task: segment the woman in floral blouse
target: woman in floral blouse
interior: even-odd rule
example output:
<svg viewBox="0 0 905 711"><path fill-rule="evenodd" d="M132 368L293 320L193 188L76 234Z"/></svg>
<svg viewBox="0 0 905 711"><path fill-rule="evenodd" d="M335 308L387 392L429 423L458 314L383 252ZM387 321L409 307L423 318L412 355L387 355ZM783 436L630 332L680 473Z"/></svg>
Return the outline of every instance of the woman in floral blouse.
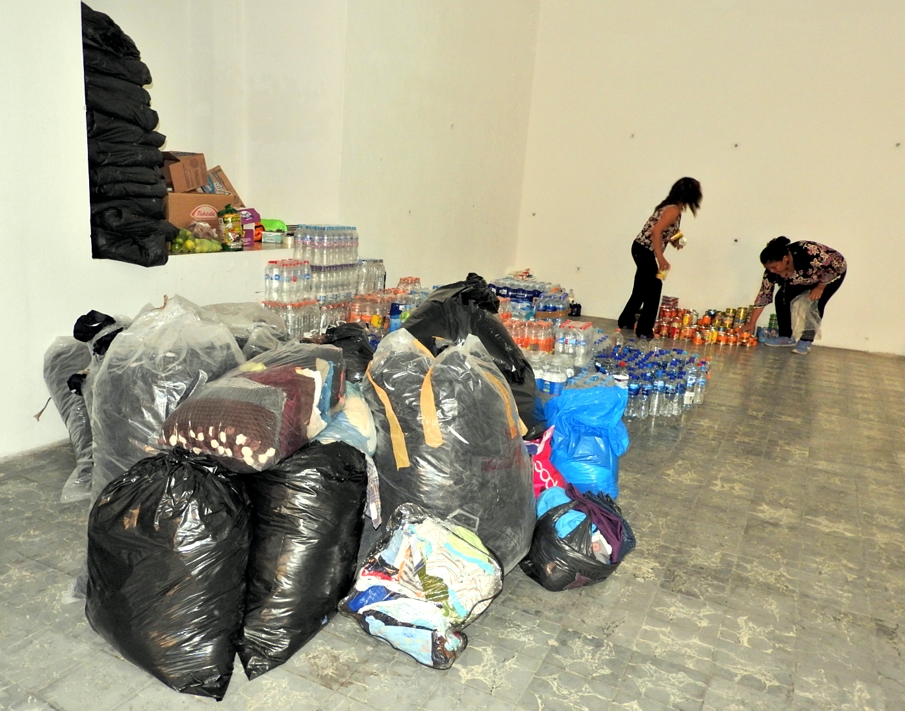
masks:
<svg viewBox="0 0 905 711"><path fill-rule="evenodd" d="M761 252L760 259L765 268L760 290L755 300L749 321L744 328L749 331L753 329L765 306L773 301L774 286L779 285L775 306L779 336L764 340L766 346L795 346L793 353L804 355L809 352L815 335L813 331L804 331L797 343L792 337L791 303L794 298L805 292L809 292L809 298L817 302L819 314L823 317L825 305L842 284L846 275L847 265L843 255L830 247L811 241L790 242L788 238L782 236L771 240Z"/></svg>

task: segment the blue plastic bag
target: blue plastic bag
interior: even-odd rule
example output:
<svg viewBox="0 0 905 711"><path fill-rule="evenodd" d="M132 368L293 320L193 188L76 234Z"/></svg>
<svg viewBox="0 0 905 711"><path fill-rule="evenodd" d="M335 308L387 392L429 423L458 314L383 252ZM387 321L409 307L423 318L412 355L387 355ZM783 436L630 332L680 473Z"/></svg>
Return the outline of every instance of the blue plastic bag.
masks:
<svg viewBox="0 0 905 711"><path fill-rule="evenodd" d="M629 436L622 419L627 401L627 390L619 387L597 387L564 391L562 395L550 399L545 406L546 423L555 427L552 446L551 461L567 481L583 493L589 491L607 494L615 499L618 495L618 459L628 448Z"/></svg>

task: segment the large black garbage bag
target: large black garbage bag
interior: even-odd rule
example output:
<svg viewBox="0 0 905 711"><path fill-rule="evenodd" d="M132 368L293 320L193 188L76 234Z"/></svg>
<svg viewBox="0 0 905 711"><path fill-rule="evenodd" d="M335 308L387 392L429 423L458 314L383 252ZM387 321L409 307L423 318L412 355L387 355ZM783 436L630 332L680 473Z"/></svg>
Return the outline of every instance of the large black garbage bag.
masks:
<svg viewBox="0 0 905 711"><path fill-rule="evenodd" d="M168 260L168 252L166 242L174 240L178 230L174 225L161 220L153 233L137 237L99 228L93 228L91 233L92 243L92 257L96 259L112 259L147 267L165 265Z"/></svg>
<svg viewBox="0 0 905 711"><path fill-rule="evenodd" d="M248 591L239 654L249 680L284 663L319 632L337 612L339 602L352 586L355 578L358 546L362 531L367 474L365 455L349 445L337 442L329 444L312 443L271 470L244 477L253 510L253 540L248 567Z"/></svg>
<svg viewBox="0 0 905 711"><path fill-rule="evenodd" d="M83 44L83 64L86 73L102 74L128 81L141 86L152 83L152 78L149 68L142 60L131 57L121 57L106 50L98 48L89 44Z"/></svg>
<svg viewBox="0 0 905 711"><path fill-rule="evenodd" d="M519 429L519 419L509 387L476 336L467 336L462 345L450 346L435 359L409 332L402 328L381 340L369 369L363 391L374 417L378 438L375 460L379 474L381 510L390 513L403 503L416 504L435 517L447 519L471 529L500 560L505 573L510 571L529 550L535 520L532 463Z"/></svg>
<svg viewBox="0 0 905 711"><path fill-rule="evenodd" d="M328 327L323 339L324 343L334 345L342 349L344 358L346 379L353 383L360 383L364 380L366 369L373 358L374 350L370 343L366 327L359 323L345 323Z"/></svg>
<svg viewBox="0 0 905 711"><path fill-rule="evenodd" d="M94 111L87 111L86 116L87 136L100 142L127 143L158 147L162 146L167 139L164 135L156 131L148 131L131 123Z"/></svg>
<svg viewBox="0 0 905 711"><path fill-rule="evenodd" d="M168 191L164 179L152 184L131 182L115 183L91 184L91 198L94 204L117 199L127 199L133 202L140 200L146 202L153 200L162 202Z"/></svg>
<svg viewBox="0 0 905 711"><path fill-rule="evenodd" d="M140 59L140 54L134 42L108 15L94 10L84 3L81 3L81 11L83 44L89 46L105 50L121 57Z"/></svg>
<svg viewBox="0 0 905 711"><path fill-rule="evenodd" d="M88 528L88 576L86 614L93 628L127 659L179 692L222 699L231 678L244 607L245 577L250 541L250 511L241 484L227 477L212 460L178 450L143 460L131 468L126 476L108 485L92 507Z"/></svg>
<svg viewBox="0 0 905 711"><path fill-rule="evenodd" d="M130 81L88 71L84 75L84 80L87 87L92 87L115 93L132 101L150 106L151 101L151 97L148 91L141 86Z"/></svg>
<svg viewBox="0 0 905 711"><path fill-rule="evenodd" d="M472 334L478 337L509 384L521 419L528 429L527 437L531 439L541 435L545 424L535 414L536 382L532 368L498 316L498 299L489 289L485 280L476 274L470 273L466 280L439 287L413 312L404 324L404 328L410 332L435 355L443 348L443 341L462 342L467 335Z"/></svg>
<svg viewBox="0 0 905 711"><path fill-rule="evenodd" d="M85 90L86 104L87 109L97 111L105 114L134 124L147 131L153 131L160 121L157 112L145 103L122 96L115 92L86 84Z"/></svg>
<svg viewBox="0 0 905 711"><path fill-rule="evenodd" d="M163 200L158 198L142 198L137 197L129 199L114 199L93 201L91 205L91 214L104 211L111 208L125 209L137 215L155 218L162 220L165 216L165 209Z"/></svg>
<svg viewBox="0 0 905 711"><path fill-rule="evenodd" d="M88 154L89 164L93 166L109 166L132 167L158 168L163 165L163 159L161 151L157 148L150 146L144 146L136 144L128 144L101 142L92 139L88 139Z"/></svg>
<svg viewBox="0 0 905 711"><path fill-rule="evenodd" d="M91 352L86 344L70 337L60 337L55 340L45 353L43 372L45 382L52 399L69 433L69 438L76 457L76 465L63 487L61 501L65 503L89 498L91 493L91 476L93 467L91 427L86 404L84 398L72 392L68 384L70 377L88 368L91 363Z"/></svg>
<svg viewBox="0 0 905 711"><path fill-rule="evenodd" d="M120 209L112 208L92 215L92 224L95 228L113 231L122 236L138 239L142 239L148 234L156 233L161 228L161 221L131 213Z"/></svg>
<svg viewBox="0 0 905 711"><path fill-rule="evenodd" d="M164 179L160 167L126 166L91 166L89 170L89 175L92 185L98 186L107 183L114 183L131 182L149 185L157 184Z"/></svg>
<svg viewBox="0 0 905 711"><path fill-rule="evenodd" d="M547 510L537 521L529 553L519 564L524 573L548 590L559 591L590 585L607 579L636 545L634 533L619 507L608 494L582 493L569 484L565 494L572 500ZM612 555L609 561L602 561L595 556L592 546L592 527L594 523L612 547ZM564 537L557 531L557 524L561 518L574 511L585 514L583 520ZM550 489L541 496L554 493Z"/></svg>

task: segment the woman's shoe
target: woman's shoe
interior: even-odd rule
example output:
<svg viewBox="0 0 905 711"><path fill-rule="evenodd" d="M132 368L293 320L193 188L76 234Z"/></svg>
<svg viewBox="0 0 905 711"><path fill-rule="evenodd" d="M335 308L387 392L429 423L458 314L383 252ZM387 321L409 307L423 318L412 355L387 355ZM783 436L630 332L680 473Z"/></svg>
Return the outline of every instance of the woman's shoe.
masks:
<svg viewBox="0 0 905 711"><path fill-rule="evenodd" d="M792 337L781 337L766 338L764 341L764 345L778 347L788 347L795 346L797 342Z"/></svg>
<svg viewBox="0 0 905 711"><path fill-rule="evenodd" d="M799 340L796 345L792 352L795 354L803 355L807 355L811 349L812 343L811 341Z"/></svg>

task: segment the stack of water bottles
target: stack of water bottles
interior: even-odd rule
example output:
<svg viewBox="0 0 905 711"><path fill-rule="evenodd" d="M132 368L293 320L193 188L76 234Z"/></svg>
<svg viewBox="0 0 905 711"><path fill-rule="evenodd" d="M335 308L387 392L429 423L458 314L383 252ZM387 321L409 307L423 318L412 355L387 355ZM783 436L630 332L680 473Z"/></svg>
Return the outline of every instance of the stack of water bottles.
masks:
<svg viewBox="0 0 905 711"><path fill-rule="evenodd" d="M308 262L294 259L270 260L265 267L263 304L268 308L277 312L283 320L290 334L294 338L309 336L318 331L320 318L320 310L314 297L311 268Z"/></svg>
<svg viewBox="0 0 905 711"><path fill-rule="evenodd" d="M295 233L295 259L301 262L307 262L311 271L311 288L315 299L321 303L348 300L355 294L358 278L358 251L359 239L356 227L333 225L299 225Z"/></svg>
<svg viewBox="0 0 905 711"><path fill-rule="evenodd" d="M542 340L541 344L551 343L552 349L535 348L531 341L525 354L534 369L538 390L542 393L559 396L565 388L574 386L579 374L594 375L587 372L588 366L592 364L592 355L604 351L609 337L600 329L595 327L589 322L566 320L558 323L544 320L525 322L526 325L535 324L542 325L547 324L553 336L548 340ZM519 331L519 322L513 322L511 329L518 335ZM592 385L604 384L605 378L594 378ZM582 386L588 385L582 377L581 382Z"/></svg>
<svg viewBox="0 0 905 711"><path fill-rule="evenodd" d="M710 370L709 360L680 348L664 349L659 339L624 342L621 332L609 339L608 347L596 355L594 361L596 375L612 380L614 385L628 389L628 400L625 413L626 419L661 418L677 417L695 405L703 403Z"/></svg>

